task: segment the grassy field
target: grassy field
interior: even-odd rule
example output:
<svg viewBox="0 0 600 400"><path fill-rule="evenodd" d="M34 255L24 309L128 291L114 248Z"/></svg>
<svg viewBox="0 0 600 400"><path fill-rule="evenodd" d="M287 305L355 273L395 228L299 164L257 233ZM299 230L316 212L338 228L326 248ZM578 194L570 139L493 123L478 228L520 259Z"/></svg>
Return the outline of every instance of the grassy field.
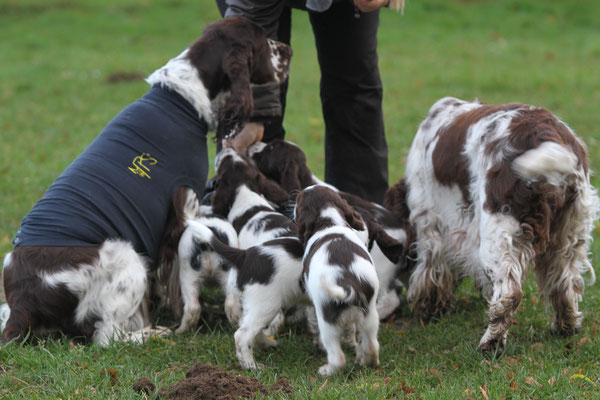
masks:
<svg viewBox="0 0 600 400"><path fill-rule="evenodd" d="M196 362L211 363L232 372L255 377L267 385L285 376L294 388L293 398L362 399L400 398L455 399L587 399L600 398L600 339L597 332L600 315L600 284L587 288L581 307L586 316L582 333L569 338L553 337L548 330L552 315L537 294L533 279L524 282L525 294L511 331L505 356L484 359L475 350L486 325L485 304L468 279L459 289L457 311L427 326L413 318L405 305L395 320L380 327L381 369L351 368L327 380L316 373L324 355L317 353L301 327L292 327L283 333L278 350L255 354L266 367L260 372L241 372L237 366L231 327L221 319L207 321L193 334L152 341L144 345L116 344L108 348L72 346L66 339L29 347L14 343L0 348L0 398L140 398L130 387L143 374L163 388L183 378L186 370ZM22 218L64 168L124 106L146 93L147 84L140 79L111 82L111 75L125 73L146 76L198 37L205 24L219 17L213 1L149 0L94 1L90 0L2 0L0 8L0 253L11 250L10 242ZM405 158L416 128L436 99L449 95L495 103L516 101L546 106L569 124L587 142L593 170L600 171L600 73L599 8L597 0L553 1L408 0L404 17L384 9L379 33L381 70L385 89L384 105L392 184L402 176ZM287 135L307 152L310 167L321 177L323 169L323 125L318 94L319 75L311 29L306 13L294 12L292 44L295 50L286 118ZM593 264L599 264L600 241L592 249ZM209 293L215 303L219 294Z"/></svg>

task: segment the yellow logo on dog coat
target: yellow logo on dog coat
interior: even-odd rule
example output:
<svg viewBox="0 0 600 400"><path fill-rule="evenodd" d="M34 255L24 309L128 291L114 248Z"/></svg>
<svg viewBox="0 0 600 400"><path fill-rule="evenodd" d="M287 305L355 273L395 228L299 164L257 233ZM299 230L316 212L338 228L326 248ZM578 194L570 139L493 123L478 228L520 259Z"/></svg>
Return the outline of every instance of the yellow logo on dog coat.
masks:
<svg viewBox="0 0 600 400"><path fill-rule="evenodd" d="M132 160L133 167L127 167L131 172L142 177L147 177L145 178L151 179L149 174L150 170L147 165L143 164L146 163L149 165L153 165L157 164L157 160L153 158L147 153L143 153L139 156L137 156Z"/></svg>

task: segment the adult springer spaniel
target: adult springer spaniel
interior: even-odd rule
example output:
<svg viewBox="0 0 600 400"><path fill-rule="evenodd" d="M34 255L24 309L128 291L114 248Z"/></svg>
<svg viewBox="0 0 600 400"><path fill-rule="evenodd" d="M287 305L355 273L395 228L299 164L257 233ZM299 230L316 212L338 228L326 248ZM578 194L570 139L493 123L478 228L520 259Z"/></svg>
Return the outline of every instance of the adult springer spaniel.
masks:
<svg viewBox="0 0 600 400"><path fill-rule="evenodd" d="M227 18L208 25L200 38L181 54L153 73L147 80L153 86L143 98L130 105L108 124L93 143L66 169L24 219L14 241L15 247L4 259L4 289L11 312L2 335L3 341L26 336L29 330L34 337L60 333L92 340L103 346L122 332L140 329L147 321L141 313L149 269L161 263L169 263L174 256L185 219L194 217L195 196L202 193L208 168L206 157L206 132L214 129L218 121L245 121L253 108L250 84L279 83L285 79L291 50L288 46L269 41L261 28L244 18Z"/></svg>
<svg viewBox="0 0 600 400"><path fill-rule="evenodd" d="M435 103L420 126L408 155L405 179L386 193L385 205L403 214L410 209L410 220L416 231L416 251L418 259L410 280L408 296L416 312L427 318L455 305L453 293L459 276L472 276L489 303L489 325L478 347L483 351L503 351L514 314L522 298L521 281L530 265L534 268L541 293L553 306L556 315L551 330L565 334L571 334L581 329L582 313L577 310L584 284L582 274L589 273L591 283L596 278L588 257L592 228L598 212L598 200L595 189L591 186L585 147L578 137L558 118L545 109L521 104L488 105L451 98L443 98Z"/></svg>

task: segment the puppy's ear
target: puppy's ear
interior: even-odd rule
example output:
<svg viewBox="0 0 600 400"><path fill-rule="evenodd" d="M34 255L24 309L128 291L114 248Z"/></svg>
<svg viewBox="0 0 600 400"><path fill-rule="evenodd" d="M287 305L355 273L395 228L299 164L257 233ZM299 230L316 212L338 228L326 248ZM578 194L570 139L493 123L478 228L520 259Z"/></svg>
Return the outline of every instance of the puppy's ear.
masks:
<svg viewBox="0 0 600 400"><path fill-rule="evenodd" d="M220 123L226 123L230 125L240 124L247 120L253 110L253 100L250 85L251 70L253 61L252 43L248 40L243 42L233 43L223 58L222 65L223 71L230 81L230 93L219 113L219 117Z"/></svg>
<svg viewBox="0 0 600 400"><path fill-rule="evenodd" d="M339 205L345 219L350 226L352 228L356 230L361 231L365 229L361 215L343 199L339 196Z"/></svg>
<svg viewBox="0 0 600 400"><path fill-rule="evenodd" d="M382 229L380 225L375 222L368 223L370 241L372 236L373 238L383 253L389 260L395 264L399 262L401 257L405 255L405 247L403 243L390 236Z"/></svg>
<svg viewBox="0 0 600 400"><path fill-rule="evenodd" d="M230 187L222 182L221 181L221 177L217 177L216 188L211 198L211 206L214 213L223 217L227 217L228 212L231 205L231 200L234 194L231 191Z"/></svg>
<svg viewBox="0 0 600 400"><path fill-rule="evenodd" d="M408 221L410 215L410 211L406 202L406 199L408 187L404 178L396 184L388 189L384 196L383 205L393 213L398 216L407 221Z"/></svg>
<svg viewBox="0 0 600 400"><path fill-rule="evenodd" d="M302 186L299 177L299 173L300 169L297 163L293 160L287 160L283 169L281 176L281 185L285 190L289 192L298 190L302 190Z"/></svg>
<svg viewBox="0 0 600 400"><path fill-rule="evenodd" d="M282 188L276 183L272 181L265 177L262 173L257 173L257 181L259 192L265 196L268 200L276 204L280 205L286 203L288 199L288 192Z"/></svg>

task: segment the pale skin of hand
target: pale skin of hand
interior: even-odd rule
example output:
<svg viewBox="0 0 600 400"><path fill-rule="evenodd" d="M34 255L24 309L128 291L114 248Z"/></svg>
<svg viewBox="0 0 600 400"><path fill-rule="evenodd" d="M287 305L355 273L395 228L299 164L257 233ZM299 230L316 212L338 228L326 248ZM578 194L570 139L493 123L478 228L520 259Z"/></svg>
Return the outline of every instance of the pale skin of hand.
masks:
<svg viewBox="0 0 600 400"><path fill-rule="evenodd" d="M389 1L390 0L353 0L354 4L360 11L365 13L369 12L374 11L383 7L386 6Z"/></svg>
<svg viewBox="0 0 600 400"><path fill-rule="evenodd" d="M258 142L262 139L264 132L264 126L262 123L254 122L249 122L245 124L243 129L231 140L223 139L222 144L223 148L233 148L236 152L244 154L246 153L248 147L254 143Z"/></svg>

